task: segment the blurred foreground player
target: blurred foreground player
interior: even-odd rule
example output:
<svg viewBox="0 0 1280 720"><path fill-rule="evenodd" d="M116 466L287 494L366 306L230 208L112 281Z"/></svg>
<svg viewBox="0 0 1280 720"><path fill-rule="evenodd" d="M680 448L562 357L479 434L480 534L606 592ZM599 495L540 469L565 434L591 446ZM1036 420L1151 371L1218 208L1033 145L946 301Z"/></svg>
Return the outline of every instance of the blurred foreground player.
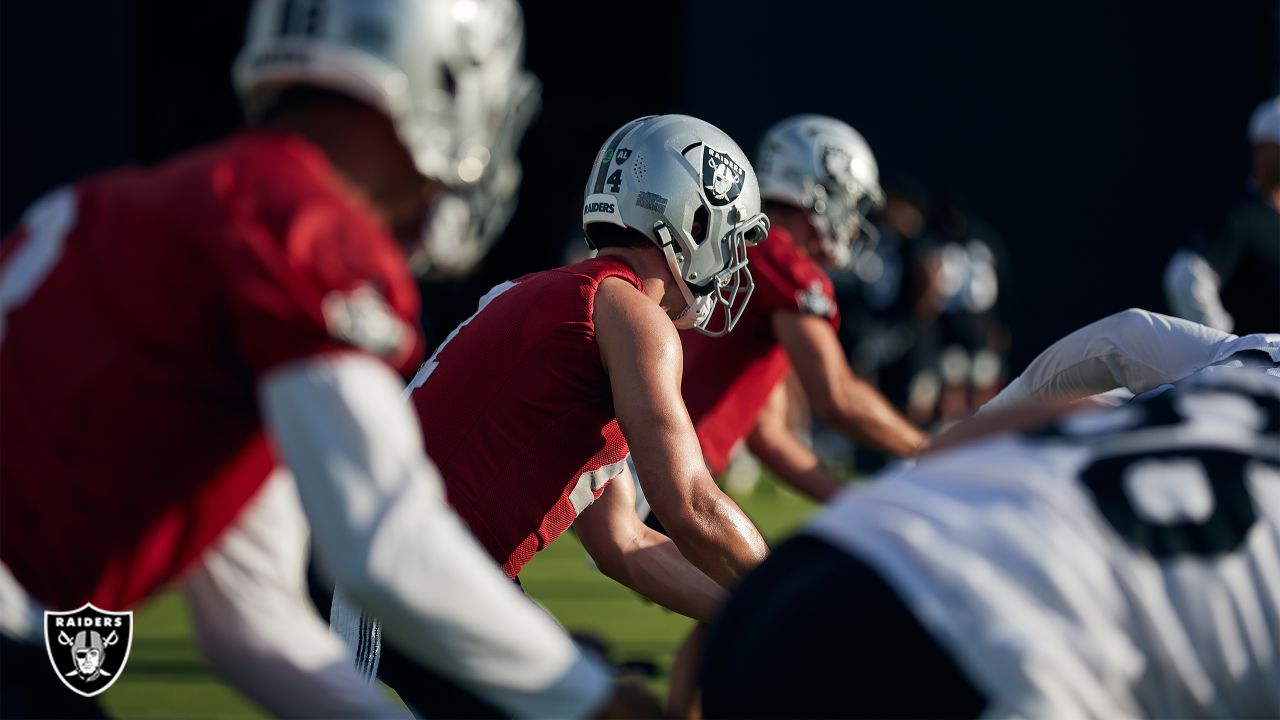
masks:
<svg viewBox="0 0 1280 720"><path fill-rule="evenodd" d="M50 677L36 619L40 607L64 610L89 602L108 610L128 609L188 573L193 615L204 651L227 678L273 713L288 716L383 716L395 713L378 691L356 677L341 644L308 606L302 578L307 533L299 502L322 560L362 604L377 611L390 637L404 638L415 660L438 667L515 716L580 716L597 710L608 696L608 674L579 653L553 621L513 589L445 505L439 477L422 450L418 423L402 400L399 376L419 356L418 297L406 260L445 185L474 192L504 163L527 119L518 110L535 86L521 70L522 20L510 0L401 0L306 2L261 1L254 8L236 82L258 126L151 168L118 169L54 191L34 206L4 243L0 362L0 463L4 617L4 715L91 715L97 708L59 705L69 694ZM278 459L297 473L264 483Z"/></svg>
<svg viewBox="0 0 1280 720"><path fill-rule="evenodd" d="M745 438L749 449L784 481L818 501L828 499L841 485L823 466L814 453L792 433L786 422L786 388L782 381L790 367L795 370L811 407L822 421L865 446L903 457L923 448L927 438L889 405L882 395L852 373L836 333L838 314L832 284L822 267L847 264L856 252L854 244L870 230L866 212L882 202L875 159L862 136L846 124L826 116L802 115L782 121L766 132L758 158L761 194L772 225L768 240L749 252L757 289L738 329L728 338L714 339L686 332L681 334L686 355L685 396L708 465L716 475L724 469L735 446Z"/></svg>
<svg viewBox="0 0 1280 720"><path fill-rule="evenodd" d="M609 576L667 608L704 621L714 616L727 590L766 555L765 543L748 518L716 485L706 467L680 394L682 356L677 327L724 334L734 327L752 293L746 246L764 240L769 222L760 212L758 185L746 156L727 135L699 119L678 115L640 117L616 131L599 151L584 194L583 227L597 258L505 282L485 295L476 314L457 328L411 383L428 450L439 464L452 503L490 554L513 580L532 557L572 525L599 568ZM626 459L630 449L652 509L667 527L670 539L651 530L637 519ZM390 684L403 694L421 683L408 678ZM384 657L383 678L394 672L395 657ZM418 707L431 713L431 696Z"/></svg>
<svg viewBox="0 0 1280 720"><path fill-rule="evenodd" d="M781 546L735 593L711 634L702 675L706 717L910 717L1273 717L1280 713L1280 370L1274 361L1246 359L1204 369L1191 377L1116 408L1090 409L1031 424L1029 433L1005 432L923 456L916 466L843 494L800 535ZM992 414L983 421L1018 423L1007 414ZM1019 411L1044 413L1043 404Z"/></svg>

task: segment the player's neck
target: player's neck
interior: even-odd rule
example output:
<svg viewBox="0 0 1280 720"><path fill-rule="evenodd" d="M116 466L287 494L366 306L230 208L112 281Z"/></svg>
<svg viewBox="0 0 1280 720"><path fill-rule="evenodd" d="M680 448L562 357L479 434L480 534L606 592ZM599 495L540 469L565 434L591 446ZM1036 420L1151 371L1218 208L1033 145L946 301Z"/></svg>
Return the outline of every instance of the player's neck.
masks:
<svg viewBox="0 0 1280 720"><path fill-rule="evenodd" d="M644 294L661 307L670 317L674 317L685 309L686 303L661 251L655 246L639 248L613 247L601 250L599 256L617 259L627 264L642 281Z"/></svg>

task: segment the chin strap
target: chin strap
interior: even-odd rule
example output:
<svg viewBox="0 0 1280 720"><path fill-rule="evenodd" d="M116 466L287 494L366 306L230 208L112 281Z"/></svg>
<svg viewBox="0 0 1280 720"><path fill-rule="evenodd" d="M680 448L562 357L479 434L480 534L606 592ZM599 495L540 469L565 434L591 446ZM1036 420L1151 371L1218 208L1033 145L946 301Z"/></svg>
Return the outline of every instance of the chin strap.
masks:
<svg viewBox="0 0 1280 720"><path fill-rule="evenodd" d="M675 242L671 235L670 230L665 224L659 223L653 228L661 241L661 247L669 269L674 278L679 289L689 308L695 315L694 327L704 327L710 316L709 308L697 302L684 278L675 254Z"/></svg>

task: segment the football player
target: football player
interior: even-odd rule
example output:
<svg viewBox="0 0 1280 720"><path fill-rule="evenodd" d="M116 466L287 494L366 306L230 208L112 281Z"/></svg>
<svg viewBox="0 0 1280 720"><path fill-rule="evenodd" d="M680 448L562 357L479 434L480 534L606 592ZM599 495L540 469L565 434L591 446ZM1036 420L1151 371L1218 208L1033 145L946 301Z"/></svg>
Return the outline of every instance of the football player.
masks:
<svg viewBox="0 0 1280 720"><path fill-rule="evenodd" d="M769 222L760 210L759 188L747 157L729 136L703 121L678 114L638 118L616 131L599 151L584 192L583 229L598 257L497 285L481 300L479 310L448 337L410 384L428 451L440 466L451 503L511 579L539 551L572 525L598 567L607 575L669 609L706 622L714 615L727 589L766 555L765 541L735 503L717 487L704 462L681 394L682 354L677 328L724 334L737 324L753 291L746 246L765 240ZM646 496L671 537L652 531L636 517L632 483L626 460L630 450ZM410 704L431 713L439 692L409 696ZM425 681L407 678L390 684L403 694L423 686ZM389 651L383 658L383 679L403 664Z"/></svg>
<svg viewBox="0 0 1280 720"><path fill-rule="evenodd" d="M702 677L706 717L1274 717L1280 712L1280 371L1272 355L1257 366L1246 354L1118 407L1077 410L1032 405L1013 412L1051 417L1022 433L1003 432L922 456L917 464L845 493L742 583L711 632Z"/></svg>
<svg viewBox="0 0 1280 720"><path fill-rule="evenodd" d="M419 424L403 401L400 377L419 355L418 296L405 254L422 256L421 230L447 187L464 199L507 183L536 85L521 69L522 19L511 0L262 0L254 6L234 77L254 127L151 168L121 168L55 190L33 206L4 242L0 304L0 507L5 715L91 715L96 708L58 706L70 694L50 681L40 641L38 607L127 609L190 573L196 627L214 665L270 712L287 716L383 716L395 713L375 688L357 678L341 645L309 606L303 589L306 525L325 564L416 661L437 667L514 716L580 716L598 710L610 692L607 672L581 654L554 622L513 588L445 504L440 478L422 450ZM279 459L297 475L265 482Z"/></svg>
<svg viewBox="0 0 1280 720"><path fill-rule="evenodd" d="M706 462L715 475L723 471L735 446L745 439L749 449L781 479L819 502L827 499L842 485L787 426L785 374L793 367L811 407L823 422L868 447L905 457L921 450L927 437L896 412L880 393L852 373L837 336L838 313L832 284L822 267L846 264L873 231L865 215L882 201L875 159L863 138L847 124L826 116L802 115L783 120L766 132L758 157L761 197L772 224L768 240L750 251L756 293L735 334L719 339L682 332L686 361L684 395Z"/></svg>

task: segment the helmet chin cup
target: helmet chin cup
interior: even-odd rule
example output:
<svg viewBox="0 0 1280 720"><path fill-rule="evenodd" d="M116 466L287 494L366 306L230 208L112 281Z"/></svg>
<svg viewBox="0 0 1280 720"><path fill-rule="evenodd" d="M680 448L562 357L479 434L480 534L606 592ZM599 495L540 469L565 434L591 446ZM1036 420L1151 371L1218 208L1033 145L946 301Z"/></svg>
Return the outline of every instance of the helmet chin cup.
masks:
<svg viewBox="0 0 1280 720"><path fill-rule="evenodd" d="M673 320L675 327L679 330L687 330L694 329L697 322L697 310L692 306L686 305L686 309L676 316Z"/></svg>

